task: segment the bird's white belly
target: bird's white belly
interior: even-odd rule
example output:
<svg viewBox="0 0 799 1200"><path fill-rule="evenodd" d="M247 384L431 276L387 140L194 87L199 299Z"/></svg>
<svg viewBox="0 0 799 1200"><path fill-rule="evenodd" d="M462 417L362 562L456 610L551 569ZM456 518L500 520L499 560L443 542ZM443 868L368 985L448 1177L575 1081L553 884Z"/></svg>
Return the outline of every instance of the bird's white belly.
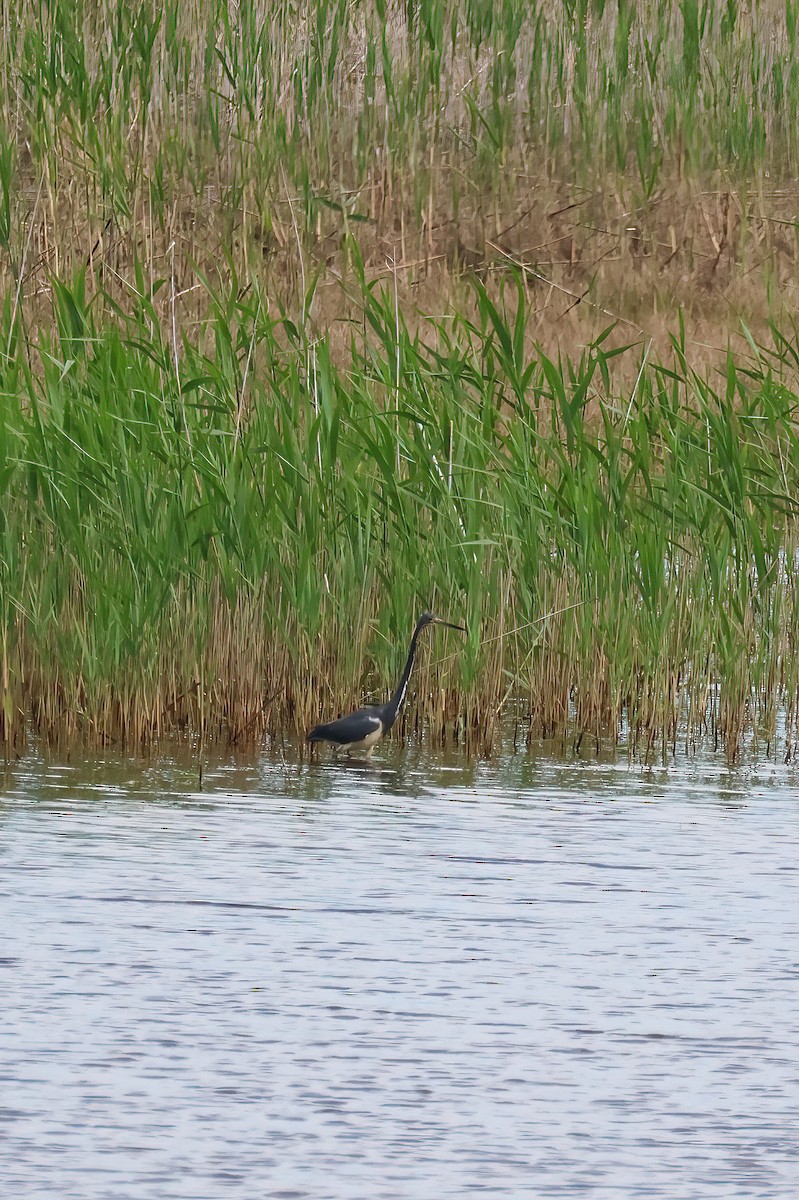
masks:
<svg viewBox="0 0 799 1200"><path fill-rule="evenodd" d="M370 752L383 736L383 727L381 722L375 729L371 731L363 738L358 741L343 745L341 749L346 751L359 750Z"/></svg>

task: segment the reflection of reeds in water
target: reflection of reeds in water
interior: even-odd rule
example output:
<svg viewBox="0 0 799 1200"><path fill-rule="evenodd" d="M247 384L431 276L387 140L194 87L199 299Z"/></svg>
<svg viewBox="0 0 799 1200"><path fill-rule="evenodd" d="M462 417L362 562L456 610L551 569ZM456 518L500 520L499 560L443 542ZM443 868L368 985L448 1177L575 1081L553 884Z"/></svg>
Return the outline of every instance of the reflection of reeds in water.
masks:
<svg viewBox="0 0 799 1200"><path fill-rule="evenodd" d="M780 381L792 371L793 344L777 339L775 350L754 349L744 367L730 359L717 387L693 373L679 341L667 366L638 357L635 387L614 389L613 358L600 341L572 362L527 352L525 289L506 294L507 312L475 284L476 321L429 322L422 338L407 331L390 294L362 291L368 339L353 341L345 367L333 365L324 338L311 345L284 323L271 321L257 293L209 309L207 354L185 341L176 373L171 347L142 313L119 329L97 326L79 287L56 289L57 339L18 340L6 308L0 460L0 518L2 736L8 746L20 739L26 713L46 735L141 743L181 729L245 746L267 735L295 735L365 695L384 696L399 672L415 615L428 605L468 625L468 635L431 636L420 658L402 728L425 727L432 738L457 738L476 751L491 747L505 705L527 698L531 734L619 737L652 754L709 732L734 756L747 729L762 743L773 741L780 706L787 712L789 750L796 739L797 629L795 497L799 492L796 394Z"/></svg>

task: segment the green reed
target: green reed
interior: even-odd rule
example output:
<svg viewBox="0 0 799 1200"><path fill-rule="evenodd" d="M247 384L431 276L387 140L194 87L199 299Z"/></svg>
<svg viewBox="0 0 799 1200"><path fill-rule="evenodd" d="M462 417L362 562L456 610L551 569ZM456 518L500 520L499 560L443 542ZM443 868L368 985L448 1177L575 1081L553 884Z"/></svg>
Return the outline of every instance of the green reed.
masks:
<svg viewBox="0 0 799 1200"><path fill-rule="evenodd" d="M764 216L762 178L791 179L798 167L796 5L596 2L305 0L233 6L218 0L125 4L112 0L16 0L4 8L0 80L0 729L6 749L22 738L28 721L48 735L141 742L182 730L237 743L299 734L320 715L386 689L399 671L410 626L421 607L436 607L469 623L464 642L435 641L423 656L406 722L487 750L511 706L529 736L619 738L651 754L710 732L734 758L747 735L794 753L797 712L794 500L799 460L794 424L799 343L781 301L779 263L792 254L793 218ZM574 226L560 227L560 208L577 211L589 237L613 236L619 299L649 263L655 318L668 271L698 277L702 305L727 272L761 273L774 294L769 345L743 328L748 353L699 359L683 330L657 355L629 320L611 332L596 324L598 259L581 264ZM558 354L538 342L554 283L537 271L540 253L564 274L566 311L592 309L592 334ZM686 177L696 181L695 224L657 206ZM608 195L617 197L614 233L603 233ZM502 240L504 227L524 229L518 247ZM436 286L433 263L444 262L446 285ZM703 180L724 182L706 203Z"/></svg>
<svg viewBox="0 0 799 1200"><path fill-rule="evenodd" d="M7 745L20 737L27 718L48 735L142 742L182 729L243 744L264 737L298 736L316 719L367 694L383 694L398 672L414 616L429 605L469 624L466 639L433 643L422 662L406 723L488 750L511 707L529 736L625 738L634 749L657 754L710 732L734 758L748 733L769 745L777 741L779 713L789 714L781 745L793 753L797 688L794 647L797 628L795 502L799 482L798 395L785 383L797 344L784 336L711 382L694 373L679 339L668 363L649 362L640 346L610 350L601 337L577 360L554 361L526 347L530 316L521 279L494 300L476 284L474 321L454 314L411 331L388 290L364 287L362 320L341 366L324 337L310 342L288 317L273 317L258 291L208 292L203 339L170 344L170 331L154 321L147 296L115 323L97 325L81 276L54 289L54 336L27 342L8 303L4 314L0 417L1 727ZM635 387L617 393L613 369L620 355L640 361Z"/></svg>

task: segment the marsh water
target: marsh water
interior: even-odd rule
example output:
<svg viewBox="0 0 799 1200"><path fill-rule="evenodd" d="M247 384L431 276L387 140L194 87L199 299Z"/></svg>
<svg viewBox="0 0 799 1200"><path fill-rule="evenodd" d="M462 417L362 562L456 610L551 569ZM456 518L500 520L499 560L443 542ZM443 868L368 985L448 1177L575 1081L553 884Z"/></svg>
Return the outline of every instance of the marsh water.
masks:
<svg viewBox="0 0 799 1200"><path fill-rule="evenodd" d="M221 761L207 769L201 790L191 761L76 760L60 764L32 754L0 778L0 998L0 1194L20 1200L146 1200L287 1197L344 1200L413 1197L792 1198L799 1196L799 788L788 767L767 764L731 773L715 759L676 762L666 768L517 757L482 765L386 746L370 765Z"/></svg>

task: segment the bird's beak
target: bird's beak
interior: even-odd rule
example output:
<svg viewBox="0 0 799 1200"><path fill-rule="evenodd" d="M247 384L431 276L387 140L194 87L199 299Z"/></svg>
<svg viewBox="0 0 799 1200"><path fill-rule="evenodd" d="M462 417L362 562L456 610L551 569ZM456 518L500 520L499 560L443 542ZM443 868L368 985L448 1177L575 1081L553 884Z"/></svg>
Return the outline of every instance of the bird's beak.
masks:
<svg viewBox="0 0 799 1200"><path fill-rule="evenodd" d="M435 622L449 628L455 629L461 631L466 632L466 627L461 625L451 623L444 620L440 618L435 618Z"/></svg>

